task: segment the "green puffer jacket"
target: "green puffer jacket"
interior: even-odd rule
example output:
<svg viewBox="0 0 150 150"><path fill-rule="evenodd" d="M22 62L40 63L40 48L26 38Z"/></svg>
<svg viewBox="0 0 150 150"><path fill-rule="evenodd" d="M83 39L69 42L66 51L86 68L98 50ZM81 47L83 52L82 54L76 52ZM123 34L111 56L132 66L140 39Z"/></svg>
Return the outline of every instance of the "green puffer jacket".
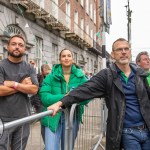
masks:
<svg viewBox="0 0 150 150"><path fill-rule="evenodd" d="M72 89L77 87L87 81L87 80L82 70L74 65L72 66L70 79L67 85L62 72L62 68L60 64L58 64L54 66L52 70L52 73L47 76L44 80L42 84L42 86L39 93L44 107L44 111L46 111L48 106L49 106L59 101ZM50 128L52 130L50 131L56 132L56 130L57 130L61 115L61 112L58 112L55 117L47 116L42 119L42 125ZM80 103L80 106L78 107L79 111L79 120L82 121L82 115L84 111L84 105L88 103L90 101L85 101L84 103Z"/></svg>

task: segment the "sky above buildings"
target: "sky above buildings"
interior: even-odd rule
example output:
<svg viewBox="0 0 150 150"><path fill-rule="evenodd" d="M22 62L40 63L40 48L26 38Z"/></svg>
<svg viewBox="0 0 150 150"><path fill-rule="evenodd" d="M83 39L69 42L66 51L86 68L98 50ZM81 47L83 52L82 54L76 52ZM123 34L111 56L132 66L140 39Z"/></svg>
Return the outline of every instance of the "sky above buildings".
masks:
<svg viewBox="0 0 150 150"><path fill-rule="evenodd" d="M140 51L147 50L149 53L150 55L150 8L149 10L150 5L150 1L148 0L129 0L130 4L130 9L132 10L132 14L131 16L132 20L131 25L131 42L132 48L133 60L134 60L136 56ZM114 41L118 38L122 37L127 39L127 20L126 9L125 5L127 5L128 0L111 0L111 8L112 20L112 24L110 27L110 32L108 35L106 32L106 48L109 53L111 52L111 48L113 41Z"/></svg>

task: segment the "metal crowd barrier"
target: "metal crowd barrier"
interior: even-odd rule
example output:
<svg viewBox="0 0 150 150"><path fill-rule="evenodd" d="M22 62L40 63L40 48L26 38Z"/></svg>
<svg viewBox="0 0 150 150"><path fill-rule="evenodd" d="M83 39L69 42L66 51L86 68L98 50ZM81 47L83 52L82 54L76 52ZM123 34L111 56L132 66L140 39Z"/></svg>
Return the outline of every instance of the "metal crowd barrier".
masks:
<svg viewBox="0 0 150 150"><path fill-rule="evenodd" d="M88 105L88 107L85 107L85 111L83 117L83 124L80 124L79 129L76 140L75 139L75 144L73 142L73 121L75 117L76 113L75 111L77 106L79 106L76 104L72 105L71 109L67 110L69 109L62 110L60 111L64 111L65 115L65 150L72 150L72 146L75 145L74 147L74 150L99 150L100 147L102 149L100 150L105 150L104 145L102 145L102 140L105 135L104 136L105 130L105 114L104 105L103 101L102 101L98 99L94 99L96 100L92 100ZM34 121L36 122L38 120L45 116L52 114L54 112L51 110L37 114L34 114L30 116L20 119L11 122L5 123L3 123L0 119L0 136L2 136L4 130L8 130L13 127L20 126L26 123L30 123ZM32 130L30 134L31 138L32 139L28 139L34 141L32 138ZM38 150L42 150L44 149L40 147L40 149ZM26 150L31 150L28 148L26 148ZM34 145L34 143L31 144Z"/></svg>
<svg viewBox="0 0 150 150"><path fill-rule="evenodd" d="M3 123L1 119L0 120L0 137L4 136L3 135L4 130L9 130L11 128L23 125L23 124L32 122L33 121L41 118L48 115L50 115L54 112L51 110L37 114L32 114L34 115L30 116L23 118L13 121L7 123ZM65 112L66 122L65 138L65 150L70 150L70 139L72 138L69 138L73 135L71 135L71 131L69 117L69 110L68 112L66 108L64 111Z"/></svg>
<svg viewBox="0 0 150 150"><path fill-rule="evenodd" d="M103 103L103 100L101 100L97 98L97 99L92 100L85 109L83 117L83 124L80 124L80 128L78 134L75 144L74 150L104 150L105 144L105 138L103 133L104 133L106 128L105 127L106 124L102 123L104 122L105 115L104 117L104 107L105 103Z"/></svg>
<svg viewBox="0 0 150 150"><path fill-rule="evenodd" d="M26 123L29 123L37 119L39 119L45 116L50 115L54 112L51 110L37 114L34 114L34 115L23 118L13 121L6 123L3 124L2 120L0 118L0 123L1 121L0 125L0 129L1 137L3 135L3 131L6 130L11 129L9 128L16 127L22 125Z"/></svg>

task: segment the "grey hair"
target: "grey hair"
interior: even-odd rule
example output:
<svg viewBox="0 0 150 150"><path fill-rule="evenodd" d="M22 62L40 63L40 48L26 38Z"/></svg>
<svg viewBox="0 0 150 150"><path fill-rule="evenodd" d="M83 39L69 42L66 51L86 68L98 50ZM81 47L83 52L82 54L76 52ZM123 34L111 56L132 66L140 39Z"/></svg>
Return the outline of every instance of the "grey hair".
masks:
<svg viewBox="0 0 150 150"><path fill-rule="evenodd" d="M149 58L149 55L147 51L143 51L139 53L136 57L136 64L141 61L141 56L144 55L148 56Z"/></svg>
<svg viewBox="0 0 150 150"><path fill-rule="evenodd" d="M116 42L121 42L125 41L125 42L129 43L126 39L122 38L119 38L113 42L112 47L112 52L114 50L114 46Z"/></svg>

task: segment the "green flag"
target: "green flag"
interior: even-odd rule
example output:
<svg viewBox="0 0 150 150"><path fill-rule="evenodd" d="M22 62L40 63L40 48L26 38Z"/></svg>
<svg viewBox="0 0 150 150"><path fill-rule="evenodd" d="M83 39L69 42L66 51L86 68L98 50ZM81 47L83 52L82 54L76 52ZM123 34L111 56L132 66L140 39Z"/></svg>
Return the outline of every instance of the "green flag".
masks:
<svg viewBox="0 0 150 150"><path fill-rule="evenodd" d="M101 37L100 32L99 30L96 34L96 35L100 40L100 35Z"/></svg>

